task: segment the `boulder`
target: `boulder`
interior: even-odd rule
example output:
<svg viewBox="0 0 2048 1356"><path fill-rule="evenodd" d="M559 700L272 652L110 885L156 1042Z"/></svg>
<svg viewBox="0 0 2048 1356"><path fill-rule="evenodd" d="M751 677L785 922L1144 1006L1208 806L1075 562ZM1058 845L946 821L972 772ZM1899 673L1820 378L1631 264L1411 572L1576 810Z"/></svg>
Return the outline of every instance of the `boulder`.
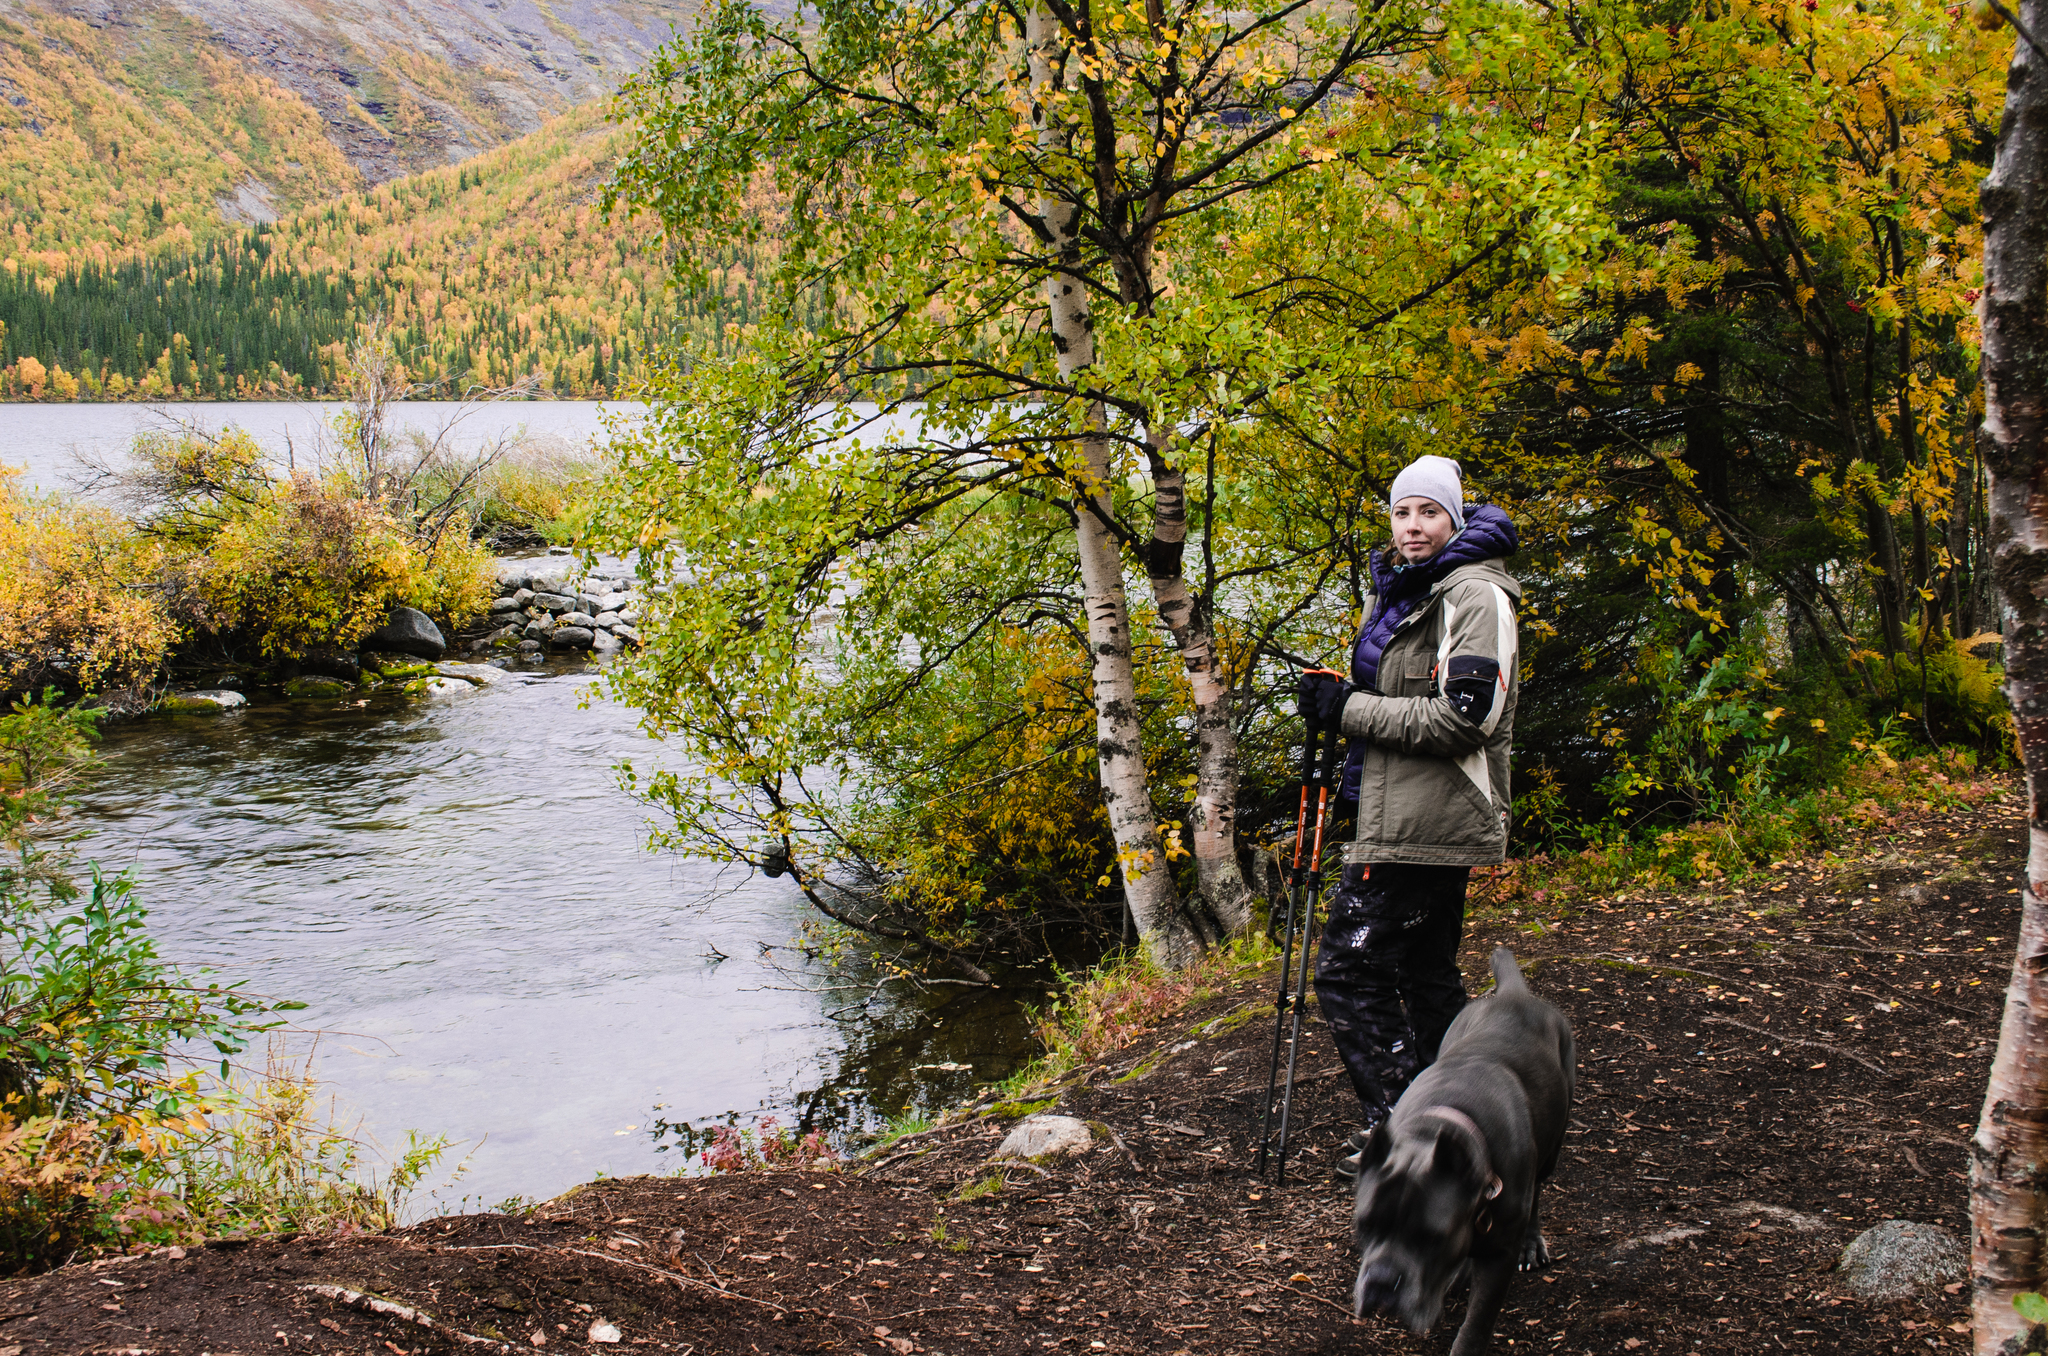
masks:
<svg viewBox="0 0 2048 1356"><path fill-rule="evenodd" d="M594 633L590 628L578 626L563 626L554 629L549 638L549 643L558 648L589 648L594 642Z"/></svg>
<svg viewBox="0 0 2048 1356"><path fill-rule="evenodd" d="M544 618L531 621L523 629L523 634L526 639L536 641L545 641L553 629L553 620Z"/></svg>
<svg viewBox="0 0 2048 1356"><path fill-rule="evenodd" d="M497 590L500 595L512 595L528 586L529 573L523 568L511 568L499 573L496 579Z"/></svg>
<svg viewBox="0 0 2048 1356"><path fill-rule="evenodd" d="M641 633L633 626L623 621L612 629L612 633L620 639L637 645L641 643Z"/></svg>
<svg viewBox="0 0 2048 1356"><path fill-rule="evenodd" d="M610 630L622 623L622 617L617 611L605 611L596 615L593 623L596 628Z"/></svg>
<svg viewBox="0 0 2048 1356"><path fill-rule="evenodd" d="M338 697L350 691L353 685L337 679L308 675L291 678L284 685L284 691L287 696L295 698L331 698Z"/></svg>
<svg viewBox="0 0 2048 1356"><path fill-rule="evenodd" d="M337 651L316 651L305 656L300 662L301 670L310 674L338 679L352 684L361 680L362 667L358 654Z"/></svg>
<svg viewBox="0 0 2048 1356"><path fill-rule="evenodd" d="M1966 1275L1967 1252L1959 1238L1945 1227L1904 1220L1888 1220L1860 1234L1844 1249L1839 1265L1845 1285L1853 1294L1866 1299L1895 1300L1930 1291Z"/></svg>
<svg viewBox="0 0 2048 1356"><path fill-rule="evenodd" d="M523 655L530 655L538 652L542 648L540 640L528 638L520 641L517 647L518 652Z"/></svg>
<svg viewBox="0 0 2048 1356"><path fill-rule="evenodd" d="M240 707L246 705L246 699L241 693L225 690L213 689L171 694L162 701L161 708L170 711L215 713Z"/></svg>
<svg viewBox="0 0 2048 1356"><path fill-rule="evenodd" d="M431 619L417 609L402 606L393 608L384 626L364 639L364 647L392 651L438 660L448 648L443 634Z"/></svg>
<svg viewBox="0 0 2048 1356"><path fill-rule="evenodd" d="M572 596L550 592L535 592L530 605L541 608L550 613L565 613L575 609L575 600Z"/></svg>
<svg viewBox="0 0 2048 1356"><path fill-rule="evenodd" d="M489 606L488 611L493 615L509 613L523 610L522 605L512 596L496 598Z"/></svg>
<svg viewBox="0 0 2048 1356"><path fill-rule="evenodd" d="M610 633L601 629L594 631L591 646L593 653L605 655L618 653L624 648L623 643Z"/></svg>
<svg viewBox="0 0 2048 1356"><path fill-rule="evenodd" d="M615 611L623 609L630 600L630 595L622 591L616 591L597 598L598 611Z"/></svg>
<svg viewBox="0 0 2048 1356"><path fill-rule="evenodd" d="M641 619L641 614L637 607L627 607L620 610L620 616L622 621L629 625L637 625Z"/></svg>
<svg viewBox="0 0 2048 1356"><path fill-rule="evenodd" d="M1089 1152L1094 1147L1094 1136L1088 1125L1077 1118L1040 1113L1028 1116L1014 1125L994 1154L995 1159L1021 1159L1035 1162L1043 1160L1076 1156Z"/></svg>
<svg viewBox="0 0 2048 1356"><path fill-rule="evenodd" d="M522 611L530 606L535 596L535 592L529 588L521 588L512 595L513 600L517 608Z"/></svg>
<svg viewBox="0 0 2048 1356"><path fill-rule="evenodd" d="M580 627L588 629L594 628L595 622L592 616L580 610L563 614L556 619L558 625Z"/></svg>
<svg viewBox="0 0 2048 1356"><path fill-rule="evenodd" d="M594 616L596 612L604 610L599 604L599 595L595 595L589 592L579 592L576 596L576 611Z"/></svg>
<svg viewBox="0 0 2048 1356"><path fill-rule="evenodd" d="M435 666L434 673L441 677L466 681L475 686L486 686L504 677L503 671L488 665L444 661Z"/></svg>

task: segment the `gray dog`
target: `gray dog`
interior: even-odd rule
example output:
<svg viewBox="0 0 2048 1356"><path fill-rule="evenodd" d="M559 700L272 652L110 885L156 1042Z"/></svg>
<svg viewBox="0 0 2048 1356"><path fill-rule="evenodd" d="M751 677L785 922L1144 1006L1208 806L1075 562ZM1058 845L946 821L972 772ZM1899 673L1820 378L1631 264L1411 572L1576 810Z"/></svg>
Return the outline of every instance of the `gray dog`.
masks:
<svg viewBox="0 0 2048 1356"><path fill-rule="evenodd" d="M1571 1026L1555 1007L1531 993L1511 952L1502 946L1493 954L1494 992L1466 1006L1447 1031L1437 1061L1418 1076L1362 1149L1354 1215L1355 1240L1361 1259L1354 1295L1355 1313L1389 1313L1420 1335L1440 1318L1446 1291L1469 1262L1472 1278L1471 1302L1450 1356L1478 1356L1486 1349L1513 1270L1546 1266L1550 1258L1538 1224L1537 1192L1555 1170L1568 1122L1575 1081L1575 1050Z"/></svg>

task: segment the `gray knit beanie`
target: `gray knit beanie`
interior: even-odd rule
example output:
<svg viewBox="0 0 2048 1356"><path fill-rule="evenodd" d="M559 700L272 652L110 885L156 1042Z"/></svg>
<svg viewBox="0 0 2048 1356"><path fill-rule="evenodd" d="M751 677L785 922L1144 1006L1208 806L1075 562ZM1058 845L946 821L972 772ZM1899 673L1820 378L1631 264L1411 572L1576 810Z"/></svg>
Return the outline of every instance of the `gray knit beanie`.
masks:
<svg viewBox="0 0 2048 1356"><path fill-rule="evenodd" d="M1426 454L1416 459L1396 476L1390 491L1389 508L1408 497L1419 496L1433 500L1451 516L1455 530L1462 531L1465 525L1464 497L1461 480L1461 468L1456 461L1442 456Z"/></svg>

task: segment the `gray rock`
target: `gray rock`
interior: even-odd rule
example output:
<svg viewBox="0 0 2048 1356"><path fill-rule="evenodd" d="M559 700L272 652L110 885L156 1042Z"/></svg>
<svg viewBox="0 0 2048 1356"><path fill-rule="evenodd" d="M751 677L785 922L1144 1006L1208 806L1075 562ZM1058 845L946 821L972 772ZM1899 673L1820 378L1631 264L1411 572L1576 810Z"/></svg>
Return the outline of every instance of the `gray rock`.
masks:
<svg viewBox="0 0 2048 1356"><path fill-rule="evenodd" d="M523 605L515 597L508 596L495 599L489 606L488 611L492 614L502 614L523 610Z"/></svg>
<svg viewBox="0 0 2048 1356"><path fill-rule="evenodd" d="M994 1154L995 1159L1015 1158L1031 1161L1077 1156L1089 1152L1094 1147L1094 1137L1087 1124L1077 1118L1040 1113L1028 1116L1014 1125Z"/></svg>
<svg viewBox="0 0 2048 1356"><path fill-rule="evenodd" d="M620 610L620 616L622 621L629 625L637 625L641 619L641 614L637 607L628 607Z"/></svg>
<svg viewBox="0 0 2048 1356"><path fill-rule="evenodd" d="M161 704L164 709L183 712L217 712L237 708L246 705L246 698L239 692L215 689L178 693L168 696Z"/></svg>
<svg viewBox="0 0 2048 1356"><path fill-rule="evenodd" d="M537 592L531 601L532 605L551 613L562 613L574 610L576 601L572 596L549 592Z"/></svg>
<svg viewBox="0 0 2048 1356"><path fill-rule="evenodd" d="M535 619L527 624L523 632L525 638L530 641L545 641L553 630L552 620L547 619Z"/></svg>
<svg viewBox="0 0 2048 1356"><path fill-rule="evenodd" d="M612 592L596 599L597 608L598 612L622 610L629 602L630 596L623 592Z"/></svg>
<svg viewBox="0 0 2048 1356"><path fill-rule="evenodd" d="M524 620L519 618L514 624L505 626L491 632L484 638L487 642L493 645L512 642L523 634Z"/></svg>
<svg viewBox="0 0 2048 1356"><path fill-rule="evenodd" d="M555 629L549 638L550 644L558 648L589 648L594 640L594 633L590 628L578 626L563 626Z"/></svg>
<svg viewBox="0 0 2048 1356"><path fill-rule="evenodd" d="M359 682L362 674L362 664L358 654L336 651L316 651L305 656L299 663L303 671L314 675L338 679L351 684Z"/></svg>
<svg viewBox="0 0 2048 1356"><path fill-rule="evenodd" d="M588 613L578 610L564 614L556 619L559 625L591 629L595 627L595 619Z"/></svg>
<svg viewBox="0 0 2048 1356"><path fill-rule="evenodd" d="M623 643L610 633L603 630L595 630L593 634L591 648L594 653L607 655L618 653L624 648Z"/></svg>
<svg viewBox="0 0 2048 1356"><path fill-rule="evenodd" d="M497 591L501 595L511 595L528 586L529 573L523 568L510 568L499 573L496 578Z"/></svg>
<svg viewBox="0 0 2048 1356"><path fill-rule="evenodd" d="M536 594L532 589L522 587L511 596L517 608L522 611L531 605Z"/></svg>
<svg viewBox="0 0 2048 1356"><path fill-rule="evenodd" d="M614 611L606 611L600 613L594 618L593 625L598 628L609 630L620 624L622 620L621 615Z"/></svg>
<svg viewBox="0 0 2048 1356"><path fill-rule="evenodd" d="M1846 1287L1859 1298L1888 1300L1908 1298L1966 1275L1967 1253L1958 1236L1940 1226L1904 1220L1887 1220L1857 1236L1844 1250L1839 1265Z"/></svg>
<svg viewBox="0 0 2048 1356"><path fill-rule="evenodd" d="M641 633L633 626L622 621L620 624L613 628L613 634L619 638L637 645L642 641Z"/></svg>
<svg viewBox="0 0 2048 1356"><path fill-rule="evenodd" d="M435 674L441 677L463 680L477 686L486 686L500 680L504 675L502 671L488 665L445 661L435 666Z"/></svg>
<svg viewBox="0 0 2048 1356"><path fill-rule="evenodd" d="M520 641L517 648L522 655L529 655L537 652L542 648L540 640L528 638Z"/></svg>
<svg viewBox="0 0 2048 1356"><path fill-rule="evenodd" d="M599 606L599 596L586 592L578 592L576 599L576 610L591 615L604 609Z"/></svg>
<svg viewBox="0 0 2048 1356"><path fill-rule="evenodd" d="M438 660L447 649L445 638L433 621L417 609L401 606L392 609L385 625L364 639L365 648L393 651Z"/></svg>
<svg viewBox="0 0 2048 1356"><path fill-rule="evenodd" d="M289 680L283 685L286 696L297 698L329 698L338 697L352 690L352 685L337 679L314 676L300 676Z"/></svg>

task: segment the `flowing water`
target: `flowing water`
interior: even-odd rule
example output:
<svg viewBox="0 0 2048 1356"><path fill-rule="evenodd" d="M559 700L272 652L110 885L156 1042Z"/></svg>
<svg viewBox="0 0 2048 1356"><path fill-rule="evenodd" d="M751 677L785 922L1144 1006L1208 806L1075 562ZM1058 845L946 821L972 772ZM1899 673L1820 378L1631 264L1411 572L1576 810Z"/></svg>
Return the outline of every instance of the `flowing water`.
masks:
<svg viewBox="0 0 2048 1356"><path fill-rule="evenodd" d="M309 1050L341 1116L391 1153L415 1130L460 1142L444 1162L467 1161L466 1176L438 1193L441 1206L550 1195L594 1175L680 1169L688 1152L676 1128L766 1116L840 1132L941 1105L1014 1068L1029 1053L1024 1018L1012 999L945 989L930 994L816 962L797 940L808 911L790 883L644 849L647 811L614 784L618 758L659 766L664 751L637 731L634 713L593 694L593 670L568 662L516 669L494 686L426 699L389 694L324 702L263 701L227 715L138 720L106 729L105 765L83 793L89 856L135 874L165 956L307 1005L289 1051ZM161 417L140 406L14 406L0 430L0 463L28 466L36 483L57 489L73 446L106 455ZM563 402L493 406L476 433L525 426L575 443L602 436L598 406ZM275 452L312 434L318 407L214 405L173 412L243 425ZM427 428L442 412L398 407Z"/></svg>

